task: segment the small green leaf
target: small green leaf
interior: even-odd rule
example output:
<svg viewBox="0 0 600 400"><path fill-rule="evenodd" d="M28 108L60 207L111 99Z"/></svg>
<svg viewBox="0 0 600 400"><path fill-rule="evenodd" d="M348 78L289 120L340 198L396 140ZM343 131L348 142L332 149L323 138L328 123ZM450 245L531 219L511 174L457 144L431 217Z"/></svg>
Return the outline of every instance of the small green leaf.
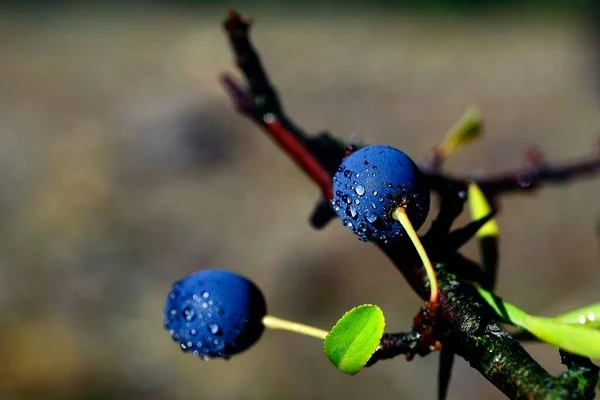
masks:
<svg viewBox="0 0 600 400"><path fill-rule="evenodd" d="M383 313L378 306L366 304L356 307L345 313L343 317L336 323L327 336L324 342L324 352L328 359L341 371L349 375L353 375L359 372L366 364L378 347L384 330L385 322Z"/></svg>
<svg viewBox="0 0 600 400"><path fill-rule="evenodd" d="M482 130L482 117L481 112L477 106L470 106L461 118L448 132L440 147L441 152L447 156L453 153L461 147L479 138Z"/></svg>
<svg viewBox="0 0 600 400"><path fill-rule="evenodd" d="M477 184L471 183L468 188L467 200L469 207L472 221L479 220L491 213L492 209L485 196ZM489 236L496 237L500 234L495 219L491 219L484 225L480 228L476 235L479 238Z"/></svg>

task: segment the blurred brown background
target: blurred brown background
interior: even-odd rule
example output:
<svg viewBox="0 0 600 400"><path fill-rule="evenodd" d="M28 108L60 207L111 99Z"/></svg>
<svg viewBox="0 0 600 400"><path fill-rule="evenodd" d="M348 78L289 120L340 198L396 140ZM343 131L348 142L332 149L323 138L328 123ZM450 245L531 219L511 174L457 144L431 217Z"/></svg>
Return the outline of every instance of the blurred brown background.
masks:
<svg viewBox="0 0 600 400"><path fill-rule="evenodd" d="M201 6L140 2L126 6L0 7L0 391L0 399L233 399L389 399L436 398L437 354L408 363L401 357L349 377L337 372L322 354L318 340L269 331L256 346L229 361L204 362L181 352L162 328L162 307L172 281L201 268L226 268L248 275L265 291L271 314L327 328L348 308L366 302L379 304L386 314L388 331L406 330L420 302L400 275L373 246L359 242L336 220L323 231L312 231L306 220L319 191L254 125L236 113L218 83L218 73L235 68L220 23L229 4ZM538 143L550 160L563 161L591 154L600 126L596 53L589 21L581 12L511 8L476 13L309 5L287 8L279 4L242 6L241 11L255 17L254 39L292 118L309 131L328 129L342 137L397 146L420 161L470 104L479 104L487 120L484 139L461 152L446 165L453 173L496 172L521 166L524 150ZM502 233L499 293L532 313L549 315L599 300L600 249L595 230L599 211L600 179L546 188L533 195L507 196L499 222ZM450 399L504 398L460 358L451 384ZM542 345L526 346L552 372L560 371L558 352ZM477 258L476 246L468 245L464 252Z"/></svg>

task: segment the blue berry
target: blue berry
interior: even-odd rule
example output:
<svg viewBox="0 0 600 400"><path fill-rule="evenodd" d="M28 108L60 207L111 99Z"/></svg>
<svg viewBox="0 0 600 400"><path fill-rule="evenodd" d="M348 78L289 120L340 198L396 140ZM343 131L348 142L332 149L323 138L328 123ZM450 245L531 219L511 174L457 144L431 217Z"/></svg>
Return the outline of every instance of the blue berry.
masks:
<svg viewBox="0 0 600 400"><path fill-rule="evenodd" d="M398 241L406 232L400 223L391 217L391 212L401 204L406 204L406 213L416 230L425 222L429 210L430 200L429 189L422 174L416 165L405 153L388 146L373 145L359 149L344 159L333 178L333 187L334 195L331 205L344 224L363 241L388 242Z"/></svg>
<svg viewBox="0 0 600 400"><path fill-rule="evenodd" d="M165 305L164 325L174 340L179 343L183 351L192 353L205 359L216 357L228 358L247 349L259 339L264 329L262 320L266 313L266 304L263 294L255 284L243 276L224 270L211 269L194 273L174 283Z"/></svg>

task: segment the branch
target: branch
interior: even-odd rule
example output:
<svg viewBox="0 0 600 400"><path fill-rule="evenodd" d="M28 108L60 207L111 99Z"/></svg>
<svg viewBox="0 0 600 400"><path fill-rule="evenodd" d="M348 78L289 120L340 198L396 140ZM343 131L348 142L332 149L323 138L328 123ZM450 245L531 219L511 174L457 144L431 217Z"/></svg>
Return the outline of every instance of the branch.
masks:
<svg viewBox="0 0 600 400"><path fill-rule="evenodd" d="M451 178L436 172L427 172L432 190L440 193L442 197L441 211L429 232L423 238L423 243L430 242L431 257L437 264L437 271L440 282L441 308L436 332L443 332L440 340L465 359L487 379L511 398L593 398L593 390L598 380L598 369L588 360L565 356L563 361L570 369L558 377L553 377L534 361L518 342L502 329L493 312L480 298L472 286L459 280L458 276L464 279L478 274L478 266L463 257L452 248L441 244L453 221L462 210L462 196L470 179ZM248 37L249 21L232 10L224 24L237 61L249 86L249 90L242 89L231 77L225 76L222 82L239 111L263 128L305 171L321 188L324 199L331 199L332 175L345 155L345 145L325 132L317 136L308 136L288 119ZM590 160L559 167L544 166L476 180L487 194L494 196L502 192L521 190L530 190L544 182L562 181L600 170L600 159L596 157ZM428 282L415 251L399 251L399 246L377 244L403 274L417 293L425 299L428 294ZM421 330L416 327L411 332L400 334L386 334L370 363L400 354L407 354L409 359L421 350ZM321 200L313 214L313 225L321 226L334 216L327 203Z"/></svg>

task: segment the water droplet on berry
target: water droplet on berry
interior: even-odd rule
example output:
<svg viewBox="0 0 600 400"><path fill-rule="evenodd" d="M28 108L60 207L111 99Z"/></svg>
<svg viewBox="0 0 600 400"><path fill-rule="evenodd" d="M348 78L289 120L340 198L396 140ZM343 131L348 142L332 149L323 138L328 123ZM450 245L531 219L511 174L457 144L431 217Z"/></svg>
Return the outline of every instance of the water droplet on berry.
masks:
<svg viewBox="0 0 600 400"><path fill-rule="evenodd" d="M347 178L349 178L351 174L351 172L349 170L345 170L347 171L344 171L344 176Z"/></svg>
<svg viewBox="0 0 600 400"><path fill-rule="evenodd" d="M378 196L378 191L376 190L372 192L374 193L373 194L374 196Z"/></svg>
<svg viewBox="0 0 600 400"><path fill-rule="evenodd" d="M193 320L195 318L195 314L194 310L190 307L188 306L183 309L182 314L185 320L189 322Z"/></svg>
<svg viewBox="0 0 600 400"><path fill-rule="evenodd" d="M206 291L202 293L202 297L205 299L209 297L210 296L209 292Z"/></svg>
<svg viewBox="0 0 600 400"><path fill-rule="evenodd" d="M364 186L360 185L357 185L354 190L357 195L362 196L365 194L365 190Z"/></svg>
<svg viewBox="0 0 600 400"><path fill-rule="evenodd" d="M355 199L354 202L357 206L358 205L360 204L360 200L359 199Z"/></svg>
<svg viewBox="0 0 600 400"><path fill-rule="evenodd" d="M217 335L221 333L221 329L219 325L215 324L209 324L208 327L209 331L213 334ZM219 344L217 340L215 344Z"/></svg>
<svg viewBox="0 0 600 400"><path fill-rule="evenodd" d="M346 214L352 218L352 219L356 220L358 216L358 213L355 207L353 206L348 206L346 209Z"/></svg>
<svg viewBox="0 0 600 400"><path fill-rule="evenodd" d="M367 212L365 215L365 219L370 223L372 223L376 222L377 218L379 218L375 214L371 212Z"/></svg>

